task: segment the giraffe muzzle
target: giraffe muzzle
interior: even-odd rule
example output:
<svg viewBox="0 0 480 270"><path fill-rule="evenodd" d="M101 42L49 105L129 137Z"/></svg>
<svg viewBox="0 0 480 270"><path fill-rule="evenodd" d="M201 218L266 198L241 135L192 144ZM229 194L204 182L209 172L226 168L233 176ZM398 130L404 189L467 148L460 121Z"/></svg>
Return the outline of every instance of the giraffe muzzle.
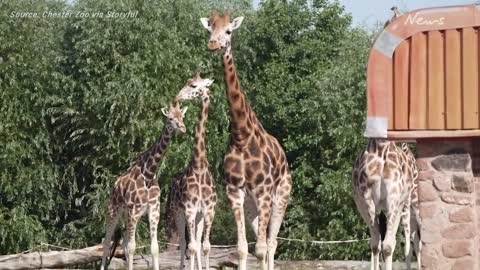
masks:
<svg viewBox="0 0 480 270"><path fill-rule="evenodd" d="M208 44L208 49L214 51L212 50L216 50L220 49L220 45L219 42L218 42L214 40L210 40Z"/></svg>

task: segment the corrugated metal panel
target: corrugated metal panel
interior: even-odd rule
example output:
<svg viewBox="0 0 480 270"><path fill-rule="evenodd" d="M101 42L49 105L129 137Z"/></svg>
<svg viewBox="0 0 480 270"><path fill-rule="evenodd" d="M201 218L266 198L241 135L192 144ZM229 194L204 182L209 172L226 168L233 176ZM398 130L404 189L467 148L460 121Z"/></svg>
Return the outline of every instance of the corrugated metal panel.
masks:
<svg viewBox="0 0 480 270"><path fill-rule="evenodd" d="M428 110L428 128L434 130L441 130L445 128L445 97L444 93L445 89L444 80L445 69L444 50L444 33L437 31L432 31L428 33L428 99L429 103Z"/></svg>
<svg viewBox="0 0 480 270"><path fill-rule="evenodd" d="M480 121L478 110L479 110L479 70L478 66L479 62L478 29L470 28L440 31L420 32L402 42L396 49L393 56L393 87L391 96L393 100L388 117L389 125L389 130L439 130L478 129Z"/></svg>
<svg viewBox="0 0 480 270"><path fill-rule="evenodd" d="M445 89L446 111L446 129L461 129L462 118L461 111L462 104L461 103L461 64L460 33L455 29L445 30Z"/></svg>
<svg viewBox="0 0 480 270"><path fill-rule="evenodd" d="M394 120L389 122L395 123L393 129L402 130L408 130L409 126L409 75L410 43L407 41L403 41L396 50L394 56L394 108L397 113L394 113ZM408 113L401 113L406 112Z"/></svg>
<svg viewBox="0 0 480 270"><path fill-rule="evenodd" d="M479 101L478 80L479 76L478 69L478 49L478 31L473 28L464 28L462 31L462 85L463 93L462 97L463 101L463 122L462 129L479 129L479 116L478 109Z"/></svg>
<svg viewBox="0 0 480 270"><path fill-rule="evenodd" d="M427 109L427 75L427 41L426 36L423 32L416 34L410 39L410 47L411 51L410 56L410 76L409 81L410 89L409 93L410 93L409 101L410 105L409 120L409 129L426 129Z"/></svg>
<svg viewBox="0 0 480 270"><path fill-rule="evenodd" d="M480 96L479 92L480 60L480 36L477 29L480 25L480 8L476 5L426 9L414 11L401 16L388 25L377 40L371 52L368 65L367 93L367 115L370 123L366 135L370 137L385 134L390 138L414 138L480 136ZM386 125L377 125L375 119L387 119Z"/></svg>

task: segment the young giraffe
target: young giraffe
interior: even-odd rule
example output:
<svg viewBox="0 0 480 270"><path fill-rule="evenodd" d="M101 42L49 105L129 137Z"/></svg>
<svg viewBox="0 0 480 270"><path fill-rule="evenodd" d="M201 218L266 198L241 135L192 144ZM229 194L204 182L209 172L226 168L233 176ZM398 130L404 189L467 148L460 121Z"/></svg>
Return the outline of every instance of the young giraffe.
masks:
<svg viewBox="0 0 480 270"><path fill-rule="evenodd" d="M385 259L385 266L386 270L392 270L392 257L396 243L396 235L401 218L404 220L405 233L407 237L406 254L410 252L409 248L410 232L410 219L411 195L418 172L412 155L411 157L393 142L382 139L369 139L367 147L356 159L352 178L355 204L362 217L369 227L371 237L370 244L372 252L371 263L371 270L379 270L379 259L380 247L383 248ZM377 216L383 211L386 217L386 231L385 238L382 243L380 232L381 225Z"/></svg>
<svg viewBox="0 0 480 270"><path fill-rule="evenodd" d="M161 136L149 149L142 153L125 173L117 178L112 190L107 213L106 235L103 242L102 270L106 268L106 258L109 253L111 243L111 239L119 218L125 212L127 216L127 233L124 242L125 254L128 254L127 258L129 270L133 270L133 257L136 245L135 240L135 234L137 223L147 210L150 224L151 250L153 261L153 266L155 270L159 270L158 259L157 227L159 220L159 201L160 189L155 174L162 159L163 159L168 146L175 132L185 133L186 129L183 120L187 108L182 109L177 105L175 106L170 105L169 111L162 107L162 112L166 118L166 122Z"/></svg>
<svg viewBox="0 0 480 270"><path fill-rule="evenodd" d="M274 270L274 256L277 245L277 237L287 206L292 186L292 181L285 153L277 140L265 131L248 102L244 93L240 88L239 81L233 61L231 42L232 31L238 28L241 24L243 17L239 17L230 22L230 9L222 16L216 11L212 12L211 17L201 19L202 24L211 34L208 45L209 49L213 51L218 50L222 52L226 90L230 113L231 122L230 129L230 143L224 159L224 172L227 188L227 195L235 217L237 228L239 264L239 270L245 270L248 252L245 230L245 222L244 209L246 213L248 221L252 226L257 237L256 248L256 256L262 269L267 269L267 255L268 257L268 269Z"/></svg>
<svg viewBox="0 0 480 270"><path fill-rule="evenodd" d="M214 181L208 167L208 162L206 154L205 137L206 125L210 103L209 91L208 87L212 84L213 80L200 78L200 72L198 72L187 83L177 96L175 101L181 101L199 98L202 103L202 108L199 114L199 118L195 134L194 154L189 165L180 175L175 178L168 198L166 218L168 232L170 235L175 228L168 228L172 223L172 219L175 219L176 232L180 238L180 246L181 256L180 269L183 269L184 264L186 244L185 235L185 225L187 225L189 236L190 269L193 270L195 265L195 256L197 259L198 270L202 269L200 249L200 244L204 228L205 232L203 244L203 252L206 258L206 269L210 269L209 264L209 260L210 244L209 240L211 227L214 217L217 198Z"/></svg>

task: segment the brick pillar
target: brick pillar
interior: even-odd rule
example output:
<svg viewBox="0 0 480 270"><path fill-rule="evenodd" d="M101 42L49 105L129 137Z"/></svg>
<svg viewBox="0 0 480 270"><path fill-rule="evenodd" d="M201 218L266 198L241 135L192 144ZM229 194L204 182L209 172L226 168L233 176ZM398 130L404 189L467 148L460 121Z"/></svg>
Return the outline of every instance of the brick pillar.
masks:
<svg viewBox="0 0 480 270"><path fill-rule="evenodd" d="M421 236L423 244L422 259L422 270L441 270L445 269L464 270L479 270L480 266L480 177L477 173L480 169L480 146L480 139L458 139L454 140L439 139L435 140L418 140L417 145L417 161L420 172L419 181L420 214L422 219L422 227Z"/></svg>

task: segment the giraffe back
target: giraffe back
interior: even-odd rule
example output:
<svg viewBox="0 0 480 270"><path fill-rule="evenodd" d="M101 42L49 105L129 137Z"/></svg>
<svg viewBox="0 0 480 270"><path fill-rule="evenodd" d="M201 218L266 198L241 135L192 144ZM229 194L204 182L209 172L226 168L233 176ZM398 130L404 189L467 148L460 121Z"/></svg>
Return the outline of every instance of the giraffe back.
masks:
<svg viewBox="0 0 480 270"><path fill-rule="evenodd" d="M371 196L377 206L377 210L388 209L387 205L388 201L406 198L412 189L414 177L419 174L411 164L411 156L400 147L393 142L376 139L370 139L366 148L356 159L352 177L352 181L355 196L359 198L366 196Z"/></svg>

